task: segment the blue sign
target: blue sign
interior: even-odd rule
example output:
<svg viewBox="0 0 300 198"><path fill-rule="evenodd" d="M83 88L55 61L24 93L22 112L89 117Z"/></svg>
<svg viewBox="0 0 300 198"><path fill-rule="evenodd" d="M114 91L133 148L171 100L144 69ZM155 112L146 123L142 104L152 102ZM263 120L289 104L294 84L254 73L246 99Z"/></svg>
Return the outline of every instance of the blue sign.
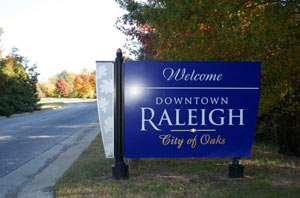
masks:
<svg viewBox="0 0 300 198"><path fill-rule="evenodd" d="M199 157L246 157L250 156L255 128L259 102L260 80L260 62L204 62L182 61L127 61L124 66L124 112L125 148L124 153L126 158Z"/></svg>

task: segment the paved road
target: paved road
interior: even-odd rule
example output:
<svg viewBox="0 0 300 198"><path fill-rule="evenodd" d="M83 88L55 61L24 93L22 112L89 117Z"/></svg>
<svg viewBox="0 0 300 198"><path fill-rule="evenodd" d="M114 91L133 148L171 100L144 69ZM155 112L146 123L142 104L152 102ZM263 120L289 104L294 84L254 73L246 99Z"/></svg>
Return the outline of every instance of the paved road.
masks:
<svg viewBox="0 0 300 198"><path fill-rule="evenodd" d="M16 117L0 120L0 180L10 174L24 165L50 149L64 141L65 139L79 131L91 131L96 129L94 128L99 128L97 112L96 102L70 102L66 107L59 109L40 112Z"/></svg>

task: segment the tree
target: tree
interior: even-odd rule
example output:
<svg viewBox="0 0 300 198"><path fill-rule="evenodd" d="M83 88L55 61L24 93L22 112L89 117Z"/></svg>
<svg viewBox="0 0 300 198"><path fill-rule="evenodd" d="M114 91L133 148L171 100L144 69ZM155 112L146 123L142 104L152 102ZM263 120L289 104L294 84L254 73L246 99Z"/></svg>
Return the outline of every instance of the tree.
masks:
<svg viewBox="0 0 300 198"><path fill-rule="evenodd" d="M47 82L38 82L37 87L38 93L40 98L45 97L56 97L55 89L55 85L51 84L53 83Z"/></svg>
<svg viewBox="0 0 300 198"><path fill-rule="evenodd" d="M57 74L58 79L62 78L66 79L69 75L69 73L65 70L64 69L61 73Z"/></svg>
<svg viewBox="0 0 300 198"><path fill-rule="evenodd" d="M67 70L63 70L61 73L57 73L57 74L48 79L48 82L40 83L38 84L39 88L39 92L41 96L43 95L47 97L55 97L59 96L68 97L78 97L78 94L75 88L74 87L74 82L76 74L72 72L68 72ZM64 90L63 92L64 94L63 95L57 94L61 92L60 91L56 92L56 85L60 78L64 79L67 84L68 90ZM68 93L64 92L67 91L68 91ZM61 89L59 88L58 88L59 90Z"/></svg>
<svg viewBox="0 0 300 198"><path fill-rule="evenodd" d="M70 97L77 97L78 95L78 94L73 84L76 76L76 74L71 72L66 72L68 71L64 70L59 74L57 75L58 79L61 78L63 78L66 82L68 86L69 90L69 92L67 96Z"/></svg>
<svg viewBox="0 0 300 198"><path fill-rule="evenodd" d="M65 97L69 95L69 90L68 85L65 80L64 78L59 78L59 79L56 83L55 85L56 89L56 93L57 93L59 97Z"/></svg>
<svg viewBox="0 0 300 198"><path fill-rule="evenodd" d="M96 71L93 71L90 75L90 81L89 79L91 86L92 90L92 94L91 97L94 97L96 93Z"/></svg>
<svg viewBox="0 0 300 198"><path fill-rule="evenodd" d="M262 84L260 110L260 116L273 109L288 93L292 94L295 93L294 84L299 77L300 46L300 34L299 21L296 20L296 10L299 10L299 4L295 1L270 1L266 0L244 1L196 1L148 0L148 3L140 3L130 0L117 0L121 7L129 11L118 22L119 29L125 33L141 41L146 50L155 52L157 60L194 60L213 61L217 60L228 61L262 61Z"/></svg>
<svg viewBox="0 0 300 198"><path fill-rule="evenodd" d="M129 42L129 39L127 39L127 43L125 43L124 47L128 50L129 54L130 55L135 57L133 58L129 58L132 60L138 60L143 61L150 60L154 60L155 56L153 53L146 53L145 46L138 41L134 40Z"/></svg>
<svg viewBox="0 0 300 198"><path fill-rule="evenodd" d="M2 54L1 45L0 46L0 60L2 58ZM3 30L0 26L0 38L3 33ZM0 40L0 45L1 43L1 38Z"/></svg>
<svg viewBox="0 0 300 198"><path fill-rule="evenodd" d="M48 79L49 83L52 83L54 86L59 79L58 75L55 75L53 76Z"/></svg>
<svg viewBox="0 0 300 198"><path fill-rule="evenodd" d="M80 95L80 96L85 98L88 97L94 97L96 92L96 84L95 71L89 74L82 73L78 75L76 75L74 82L74 86L76 90Z"/></svg>
<svg viewBox="0 0 300 198"><path fill-rule="evenodd" d="M37 93L37 88L36 88L38 73L34 71L36 68L36 64L30 67L27 65L28 61L27 59L17 54L17 50L18 49L14 48L11 54L5 58L0 59L0 111L0 115L8 116L16 112L34 111L36 103L39 99Z"/></svg>
<svg viewBox="0 0 300 198"><path fill-rule="evenodd" d="M300 64L300 29L299 14L300 6L299 1L289 0L242 0L220 1L190 0L184 1L162 0L149 0L145 2L130 0L115 0L128 12L119 19L117 23L118 29L127 35L140 41L144 47L146 53L154 53L157 60L190 60L213 61L260 61L262 66L261 77L261 92L259 110L259 118L268 117L278 124L282 116L291 115L300 115L299 99L300 95ZM267 127L262 127L264 131Z"/></svg>

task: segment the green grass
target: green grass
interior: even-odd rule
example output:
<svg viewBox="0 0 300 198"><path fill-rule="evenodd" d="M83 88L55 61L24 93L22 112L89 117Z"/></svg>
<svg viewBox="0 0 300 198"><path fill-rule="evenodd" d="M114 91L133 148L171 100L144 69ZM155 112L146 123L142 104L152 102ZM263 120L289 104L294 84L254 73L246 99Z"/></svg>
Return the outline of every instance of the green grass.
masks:
<svg viewBox="0 0 300 198"><path fill-rule="evenodd" d="M242 179L228 179L228 166L231 162L231 159L225 158L174 158L152 159L140 159L140 176L133 176L128 180L122 181L113 181L111 175L111 166L115 160L105 158L100 134L64 175L63 177L59 179L53 189L57 198L81 197L134 198L185 198L189 197L210 198L228 197L237 198L250 198L254 197L263 198L278 198L283 197L296 198L300 197L300 159L295 157L281 155L277 153L275 149L266 147L259 145L254 145L251 157L243 159L242 162L245 166L245 177Z"/></svg>
<svg viewBox="0 0 300 198"><path fill-rule="evenodd" d="M38 109L42 110L49 109L55 109L60 108L65 106L65 103L62 102L57 100L52 100L42 99L37 103L38 105Z"/></svg>

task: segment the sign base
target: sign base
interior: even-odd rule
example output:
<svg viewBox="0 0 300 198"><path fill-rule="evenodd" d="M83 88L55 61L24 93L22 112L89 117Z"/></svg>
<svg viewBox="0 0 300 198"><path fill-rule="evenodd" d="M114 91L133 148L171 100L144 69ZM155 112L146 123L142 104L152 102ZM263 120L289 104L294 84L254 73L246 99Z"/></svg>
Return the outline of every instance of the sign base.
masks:
<svg viewBox="0 0 300 198"><path fill-rule="evenodd" d="M245 166L239 163L239 158L233 158L233 160L232 164L229 165L229 178L243 178L244 176L244 168Z"/></svg>
<svg viewBox="0 0 300 198"><path fill-rule="evenodd" d="M128 165L124 163L119 164L117 163L112 165L112 173L113 179L118 180L125 180L129 178L129 176Z"/></svg>

